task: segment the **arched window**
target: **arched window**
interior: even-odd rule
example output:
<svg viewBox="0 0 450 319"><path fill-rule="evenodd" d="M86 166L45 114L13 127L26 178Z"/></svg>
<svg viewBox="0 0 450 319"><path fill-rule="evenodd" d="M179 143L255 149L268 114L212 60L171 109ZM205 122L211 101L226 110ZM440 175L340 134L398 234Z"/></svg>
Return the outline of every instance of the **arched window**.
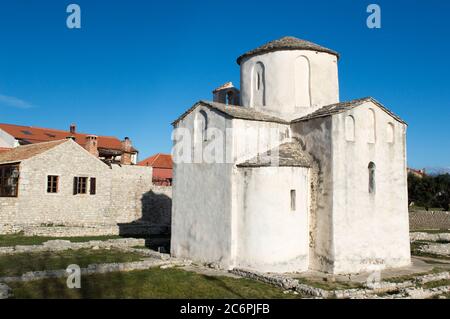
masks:
<svg viewBox="0 0 450 319"><path fill-rule="evenodd" d="M194 135L196 136L196 141L206 141L207 139L208 119L206 112L204 110L200 110L197 114L195 121L195 131Z"/></svg>
<svg viewBox="0 0 450 319"><path fill-rule="evenodd" d="M369 193L371 194L375 194L376 190L376 166L374 162L370 162L368 166L369 176Z"/></svg>
<svg viewBox="0 0 450 319"><path fill-rule="evenodd" d="M369 109L368 120L368 143L375 143L376 141L376 121L375 112L373 109Z"/></svg>
<svg viewBox="0 0 450 319"><path fill-rule="evenodd" d="M294 69L295 101L295 106L300 107L307 107L311 106L310 87L310 64L308 59L304 56L300 56L295 59Z"/></svg>
<svg viewBox="0 0 450 319"><path fill-rule="evenodd" d="M258 106L265 106L265 71L264 66L261 62L257 62L253 68L252 75L252 95L251 104L253 107Z"/></svg>
<svg viewBox="0 0 450 319"><path fill-rule="evenodd" d="M390 143L394 143L394 127L393 123L389 122L387 126L387 142Z"/></svg>
<svg viewBox="0 0 450 319"><path fill-rule="evenodd" d="M346 116L345 123L345 130L346 140L349 141L354 141L355 139L355 121L353 116L349 115L350 116Z"/></svg>

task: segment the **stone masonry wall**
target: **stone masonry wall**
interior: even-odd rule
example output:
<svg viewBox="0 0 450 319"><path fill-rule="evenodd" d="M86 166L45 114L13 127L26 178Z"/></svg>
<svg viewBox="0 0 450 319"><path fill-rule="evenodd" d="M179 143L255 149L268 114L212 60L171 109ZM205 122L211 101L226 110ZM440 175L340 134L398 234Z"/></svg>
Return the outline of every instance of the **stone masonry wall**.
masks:
<svg viewBox="0 0 450 319"><path fill-rule="evenodd" d="M119 232L120 224L134 223L143 221L149 224L154 223L170 227L171 187L152 186L152 168L146 167L123 165L114 165L110 167L93 156L73 141L68 141L46 152L20 163L19 194L17 198L0 198L0 233L9 233L21 231L25 231L30 234L37 233L51 233L53 228L58 227L58 234L68 226L68 233L84 235L83 228L88 229L88 234L97 232L95 228L101 229L100 233L109 232L115 234ZM73 195L73 181L75 176L80 177L96 177L96 195L89 195L89 179L87 194ZM46 193L47 175L59 175L59 191L55 194Z"/></svg>
<svg viewBox="0 0 450 319"><path fill-rule="evenodd" d="M435 229L450 229L450 212L434 211L416 211L414 212L409 212L410 230Z"/></svg>

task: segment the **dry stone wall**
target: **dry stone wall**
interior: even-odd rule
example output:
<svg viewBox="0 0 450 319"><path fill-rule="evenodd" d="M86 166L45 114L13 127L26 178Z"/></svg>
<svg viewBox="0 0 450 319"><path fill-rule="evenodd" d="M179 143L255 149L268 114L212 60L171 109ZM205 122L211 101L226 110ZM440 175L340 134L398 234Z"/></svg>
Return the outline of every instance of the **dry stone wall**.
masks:
<svg viewBox="0 0 450 319"><path fill-rule="evenodd" d="M410 230L415 230L436 229L450 229L450 212L434 211L412 211L414 212L409 212Z"/></svg>
<svg viewBox="0 0 450 319"><path fill-rule="evenodd" d="M27 235L33 235L62 237L73 236L113 235L122 234L121 226L127 227L128 233L151 226L153 232L168 232L170 228L171 188L152 185L152 168L130 165L107 165L90 154L76 143L71 141L59 145L48 151L20 163L19 195L15 198L0 197L0 234L23 232ZM74 177L88 177L87 194L73 194ZM47 175L57 175L59 180L57 193L47 193ZM89 178L96 178L96 194L90 194Z"/></svg>

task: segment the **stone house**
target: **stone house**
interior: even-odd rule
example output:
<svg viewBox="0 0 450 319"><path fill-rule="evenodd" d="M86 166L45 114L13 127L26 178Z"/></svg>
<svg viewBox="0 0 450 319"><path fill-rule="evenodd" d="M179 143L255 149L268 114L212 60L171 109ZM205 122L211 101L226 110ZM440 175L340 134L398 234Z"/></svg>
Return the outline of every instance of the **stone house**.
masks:
<svg viewBox="0 0 450 319"><path fill-rule="evenodd" d="M157 216L160 212L154 210L154 204L149 204L161 191L151 183L152 168L105 162L70 138L60 140L22 145L0 153L0 233L11 233L23 231L28 235L36 235L65 236L119 234L125 232L133 232L133 227L142 230L142 222L146 227L150 233L153 225L159 229L164 225L167 229L170 224L170 213L162 212L167 215L163 218ZM154 224L154 221L167 223L165 225ZM148 221L153 221L149 226Z"/></svg>
<svg viewBox="0 0 450 319"><path fill-rule="evenodd" d="M46 128L0 123L0 148L12 148L21 145L25 145L65 139L70 137L80 145L84 147L94 155L106 162L117 163L128 165L137 163L138 151L133 147L130 139L126 137L122 141L115 137L111 136L99 136L92 134L78 133L75 124L70 125L69 131Z"/></svg>
<svg viewBox="0 0 450 319"><path fill-rule="evenodd" d="M172 180L173 176L172 172L173 170L172 157L170 154L166 154L158 153L147 158L139 162L137 165L144 166L152 167L153 176L152 180L155 185L168 186L172 186Z"/></svg>
<svg viewBox="0 0 450 319"><path fill-rule="evenodd" d="M217 264L225 268L246 268L268 272L297 272L314 270L331 273L353 273L410 265L406 160L406 123L373 98L363 98L345 102L339 101L338 68L339 53L313 43L291 37L285 37L248 52L237 58L241 76L240 91L228 83L215 91L213 101L198 101L174 122L174 173L171 252L174 256Z"/></svg>

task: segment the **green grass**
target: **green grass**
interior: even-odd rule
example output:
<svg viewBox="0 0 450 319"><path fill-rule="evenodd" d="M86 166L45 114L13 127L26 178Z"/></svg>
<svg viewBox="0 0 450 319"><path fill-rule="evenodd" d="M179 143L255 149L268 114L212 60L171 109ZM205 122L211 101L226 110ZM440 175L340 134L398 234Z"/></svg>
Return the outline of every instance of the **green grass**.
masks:
<svg viewBox="0 0 450 319"><path fill-rule="evenodd" d="M401 276L388 278L383 278L384 281L395 283L399 283L407 281L411 281L420 276L432 274L441 272L446 270L436 267L430 271L426 272L416 273L414 274Z"/></svg>
<svg viewBox="0 0 450 319"><path fill-rule="evenodd" d="M437 259L446 260L450 260L450 257L442 255L432 254L434 253L425 252L418 250L423 246L429 244L435 244L432 242L421 241L417 241L412 243L411 244L411 253L413 256L426 257Z"/></svg>
<svg viewBox="0 0 450 319"><path fill-rule="evenodd" d="M450 280L448 279L444 279L442 280L429 282L422 285L424 286L421 286L425 289L435 288L437 287L446 286L450 285Z"/></svg>
<svg viewBox="0 0 450 319"><path fill-rule="evenodd" d="M69 250L57 252L22 253L9 255L0 255L0 276L17 276L30 271L66 269L71 264L76 264L81 267L85 267L90 264L99 263L124 262L129 262L141 260L143 256L137 253L124 252L115 250L94 250L83 249L75 251Z"/></svg>
<svg viewBox="0 0 450 319"><path fill-rule="evenodd" d="M352 282L335 281L335 282L320 280L322 279L306 278L296 278L299 282L300 283L308 285L313 287L322 289L327 290L343 290L348 289L361 288L363 287L360 283Z"/></svg>
<svg viewBox="0 0 450 319"><path fill-rule="evenodd" d="M66 299L79 298L91 299L112 298L116 299L135 298L141 299L148 298L178 299L183 298L216 298L220 299L239 298L300 298L302 295L284 294L282 290L271 285L247 279L224 277L216 277L204 275L178 269L168 269L152 268L144 271L120 272L82 276L81 281L81 289L68 289L66 285L66 279L49 279L30 282L18 282L8 284L13 290L14 298L42 298L57 299L62 298Z"/></svg>
<svg viewBox="0 0 450 319"><path fill-rule="evenodd" d="M19 245L38 245L50 240L62 239L63 240L68 240L72 242L84 242L94 240L102 240L115 239L122 238L119 236L102 236L80 237L76 237L56 238L52 237L32 236L25 236L22 234L12 234L10 235L0 235L0 247L12 246Z"/></svg>

